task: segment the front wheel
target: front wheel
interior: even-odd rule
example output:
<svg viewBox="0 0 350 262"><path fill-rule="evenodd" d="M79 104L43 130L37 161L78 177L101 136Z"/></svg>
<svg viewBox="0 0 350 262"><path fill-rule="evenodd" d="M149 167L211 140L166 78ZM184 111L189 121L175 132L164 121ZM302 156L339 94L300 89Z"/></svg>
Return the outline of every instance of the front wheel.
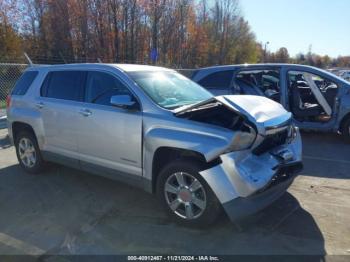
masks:
<svg viewBox="0 0 350 262"><path fill-rule="evenodd" d="M178 160L169 164L160 172L157 184L157 194L159 199L169 215L179 223L189 226L197 226L201 227L209 225L215 221L220 213L221 209L221 205L213 192L206 182L199 173L199 171L203 170L202 166L199 162L184 160Z"/></svg>

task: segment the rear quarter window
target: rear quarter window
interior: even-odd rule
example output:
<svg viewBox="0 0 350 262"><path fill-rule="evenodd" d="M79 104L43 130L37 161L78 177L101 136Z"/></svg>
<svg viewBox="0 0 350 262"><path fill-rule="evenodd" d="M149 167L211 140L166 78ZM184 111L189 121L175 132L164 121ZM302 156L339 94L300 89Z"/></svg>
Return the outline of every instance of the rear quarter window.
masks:
<svg viewBox="0 0 350 262"><path fill-rule="evenodd" d="M199 81L198 84L199 84L204 87L210 89L214 89L229 88L233 75L233 70L227 70L225 71L216 72L211 74L210 74Z"/></svg>
<svg viewBox="0 0 350 262"><path fill-rule="evenodd" d="M15 87L14 88L11 93L11 95L23 95L26 93L36 77L37 77L38 73L37 71L26 71L28 72L24 72L24 73L16 83Z"/></svg>

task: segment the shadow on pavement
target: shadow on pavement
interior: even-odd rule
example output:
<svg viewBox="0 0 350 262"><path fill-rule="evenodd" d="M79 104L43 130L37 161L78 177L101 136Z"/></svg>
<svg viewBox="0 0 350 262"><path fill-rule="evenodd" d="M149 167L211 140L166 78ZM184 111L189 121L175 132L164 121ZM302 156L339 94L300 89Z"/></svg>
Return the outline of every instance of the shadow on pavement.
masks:
<svg viewBox="0 0 350 262"><path fill-rule="evenodd" d="M344 143L344 141L341 135L341 134L330 132L324 132L300 130L300 132L303 138L319 140L321 138L323 142L329 143L329 142L333 143L340 144Z"/></svg>
<svg viewBox="0 0 350 262"><path fill-rule="evenodd" d="M323 236L313 217L301 207L296 199L288 193L264 211L245 220L241 231L224 216L212 227L200 230L178 226L168 219L153 196L120 183L64 167L57 167L40 176L27 175L17 165L0 169L0 204L1 208L0 225L0 233L20 242L11 241L9 245L0 240L0 254L13 253L20 254L33 248L43 255L52 254L215 254L251 254L279 255L284 254L299 255L312 254L321 259L325 253Z"/></svg>
<svg viewBox="0 0 350 262"><path fill-rule="evenodd" d="M342 179L350 179L350 174L348 171L350 167L350 145L344 141L340 135L327 133L306 132L302 132L303 148L303 155L304 169L300 174L307 176Z"/></svg>

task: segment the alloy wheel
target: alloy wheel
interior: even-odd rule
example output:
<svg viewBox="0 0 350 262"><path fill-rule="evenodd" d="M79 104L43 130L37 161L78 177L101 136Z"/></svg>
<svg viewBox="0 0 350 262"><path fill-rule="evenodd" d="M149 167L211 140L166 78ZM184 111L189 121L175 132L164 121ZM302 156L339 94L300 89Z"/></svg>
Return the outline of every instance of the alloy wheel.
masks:
<svg viewBox="0 0 350 262"><path fill-rule="evenodd" d="M164 188L165 198L167 203L170 208L174 213L182 218L189 220L195 219L201 216L206 208L207 204L205 189L198 179L191 175L187 173L183 172L176 172L168 177L165 183Z"/></svg>
<svg viewBox="0 0 350 262"><path fill-rule="evenodd" d="M28 168L33 168L31 167L35 166L37 159L36 151L34 146L31 140L27 138L23 137L24 138L21 138L18 144L18 150L20 159L24 166Z"/></svg>

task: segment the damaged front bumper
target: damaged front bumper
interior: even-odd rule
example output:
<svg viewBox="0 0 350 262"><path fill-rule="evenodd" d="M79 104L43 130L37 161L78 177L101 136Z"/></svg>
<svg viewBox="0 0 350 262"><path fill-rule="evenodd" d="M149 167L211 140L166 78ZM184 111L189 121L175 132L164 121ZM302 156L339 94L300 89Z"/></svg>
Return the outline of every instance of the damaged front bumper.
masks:
<svg viewBox="0 0 350 262"><path fill-rule="evenodd" d="M292 183L297 174L302 168L301 162L292 164L281 168L286 172L279 172L275 175L273 180L268 185L266 189L260 190L256 193L250 196L246 197L239 197L227 202L223 204L223 207L226 212L231 220L232 221L236 221L247 216L255 213L258 211L263 209L268 206L284 194L289 187Z"/></svg>
<svg viewBox="0 0 350 262"><path fill-rule="evenodd" d="M291 184L299 171L302 169L302 147L300 135L298 131L296 137L289 143L274 148L268 152L259 155L253 154L251 150L239 151L221 155L221 164L201 172L200 173L207 182L221 203L224 209L232 221L234 221L263 209L281 196Z"/></svg>

